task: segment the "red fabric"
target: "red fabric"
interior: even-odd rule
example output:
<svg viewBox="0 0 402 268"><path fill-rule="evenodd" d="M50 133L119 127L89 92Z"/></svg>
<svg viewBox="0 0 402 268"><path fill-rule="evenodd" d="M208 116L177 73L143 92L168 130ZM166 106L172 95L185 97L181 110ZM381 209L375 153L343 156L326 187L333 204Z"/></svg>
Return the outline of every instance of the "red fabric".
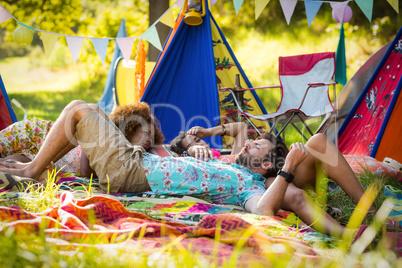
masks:
<svg viewBox="0 0 402 268"><path fill-rule="evenodd" d="M339 137L339 149L343 154L364 155L370 155L374 146L381 127L383 123L395 90L402 75L402 70L401 66L402 60L402 54L392 51L367 92L364 99L359 105L354 114L352 119L348 123L344 130ZM399 132L395 132L390 135L384 141L388 143L387 147L394 146L394 143L400 144ZM399 114L395 114L397 119L393 121L400 127ZM392 158L398 161L402 161L402 156L396 157L393 154ZM380 156L375 158L383 162L384 153Z"/></svg>
<svg viewBox="0 0 402 268"><path fill-rule="evenodd" d="M13 121L8 111L8 107L7 106L4 98L0 90L0 130L4 129L5 128L13 123Z"/></svg>
<svg viewBox="0 0 402 268"><path fill-rule="evenodd" d="M312 69L316 64L318 62L325 59L333 58L335 63L335 52L327 52L323 53L308 54L300 55L283 57L279 57L279 76L286 75L300 75L306 73Z"/></svg>

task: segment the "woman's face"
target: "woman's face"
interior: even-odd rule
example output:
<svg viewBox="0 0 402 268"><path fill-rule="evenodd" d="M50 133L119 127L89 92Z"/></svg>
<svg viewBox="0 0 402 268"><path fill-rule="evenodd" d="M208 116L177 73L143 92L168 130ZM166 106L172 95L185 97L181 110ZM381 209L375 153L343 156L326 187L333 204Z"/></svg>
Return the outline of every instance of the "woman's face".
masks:
<svg viewBox="0 0 402 268"><path fill-rule="evenodd" d="M189 148L195 145L201 145L207 147L209 147L206 142L201 139L198 137L194 135L190 135L188 134L183 138L182 143L183 147L188 151Z"/></svg>
<svg viewBox="0 0 402 268"><path fill-rule="evenodd" d="M153 126L150 124L146 124L148 125L138 128L129 141L132 145L136 145L141 146L147 151L151 148L152 144L153 130Z"/></svg>

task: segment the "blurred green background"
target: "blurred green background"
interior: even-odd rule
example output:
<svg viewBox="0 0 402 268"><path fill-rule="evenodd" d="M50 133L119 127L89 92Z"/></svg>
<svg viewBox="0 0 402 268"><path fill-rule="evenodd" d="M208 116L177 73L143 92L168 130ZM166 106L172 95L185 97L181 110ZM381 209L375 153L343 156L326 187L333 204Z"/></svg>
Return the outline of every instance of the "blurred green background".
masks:
<svg viewBox="0 0 402 268"><path fill-rule="evenodd" d="M109 41L105 64L102 64L90 41L85 39L76 65L72 60L64 38L60 38L51 56L47 58L43 50L42 42L36 33L32 43L26 47L21 47L14 43L12 36L18 25L13 18L1 23L0 44L0 72L10 98L15 98L26 108L29 119L35 117L51 120L55 120L66 104L75 99L96 103L101 97L115 46L114 41ZM255 1L244 2L237 15L232 0L220 0L211 8L211 12L223 32L249 79L254 87L278 84L277 60L279 56L328 51L336 51L339 39L340 24L334 21L330 4L324 2L309 28L303 1L299 1L288 26L278 0L271 0L257 20L255 20ZM9 0L0 2L9 12L21 22L38 29L65 34L93 37L112 37L116 36L121 20L125 18L128 36L138 36L148 29L149 0L112 1L98 0L56 0L50 1L28 0ZM349 3L353 11L353 16L350 22L345 24L345 33L347 68L347 75L349 79L369 57L386 43L392 40L402 24L401 17L386 0L374 0L373 17L371 23L354 1ZM258 94L269 112L276 110L280 99L280 90ZM23 119L23 110L15 108L19 120ZM130 58L135 59L136 41ZM337 85L337 93L341 90L343 86ZM176 14L181 10L177 7L173 10ZM175 1L170 1L171 6Z"/></svg>

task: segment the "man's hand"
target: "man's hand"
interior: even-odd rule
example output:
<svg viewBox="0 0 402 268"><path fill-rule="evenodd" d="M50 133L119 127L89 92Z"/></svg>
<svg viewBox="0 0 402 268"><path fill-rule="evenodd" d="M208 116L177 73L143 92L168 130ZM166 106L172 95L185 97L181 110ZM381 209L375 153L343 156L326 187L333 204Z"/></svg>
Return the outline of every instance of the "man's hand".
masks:
<svg viewBox="0 0 402 268"><path fill-rule="evenodd" d="M199 126L194 126L196 127L192 127L189 131L188 129L187 134L194 135L202 139L203 138L208 137L207 133L207 129L204 128Z"/></svg>
<svg viewBox="0 0 402 268"><path fill-rule="evenodd" d="M195 145L191 147L190 147L188 151L188 153L189 155L201 160L207 161L210 159L214 159L213 153L209 147L200 145Z"/></svg>
<svg viewBox="0 0 402 268"><path fill-rule="evenodd" d="M290 146L289 150L290 150L287 156L286 155L285 163L282 169L283 170L287 172L293 173L299 164L303 162L307 156L308 154L306 147L301 143L294 143Z"/></svg>

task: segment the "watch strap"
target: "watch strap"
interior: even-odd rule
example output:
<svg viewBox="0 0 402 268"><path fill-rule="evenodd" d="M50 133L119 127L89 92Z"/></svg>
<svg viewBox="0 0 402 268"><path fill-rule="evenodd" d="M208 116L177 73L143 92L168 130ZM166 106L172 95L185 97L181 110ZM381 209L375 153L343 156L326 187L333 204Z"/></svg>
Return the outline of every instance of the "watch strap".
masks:
<svg viewBox="0 0 402 268"><path fill-rule="evenodd" d="M287 182L290 183L294 180L294 175L290 173L280 170L279 170L277 174L278 175L284 177Z"/></svg>

